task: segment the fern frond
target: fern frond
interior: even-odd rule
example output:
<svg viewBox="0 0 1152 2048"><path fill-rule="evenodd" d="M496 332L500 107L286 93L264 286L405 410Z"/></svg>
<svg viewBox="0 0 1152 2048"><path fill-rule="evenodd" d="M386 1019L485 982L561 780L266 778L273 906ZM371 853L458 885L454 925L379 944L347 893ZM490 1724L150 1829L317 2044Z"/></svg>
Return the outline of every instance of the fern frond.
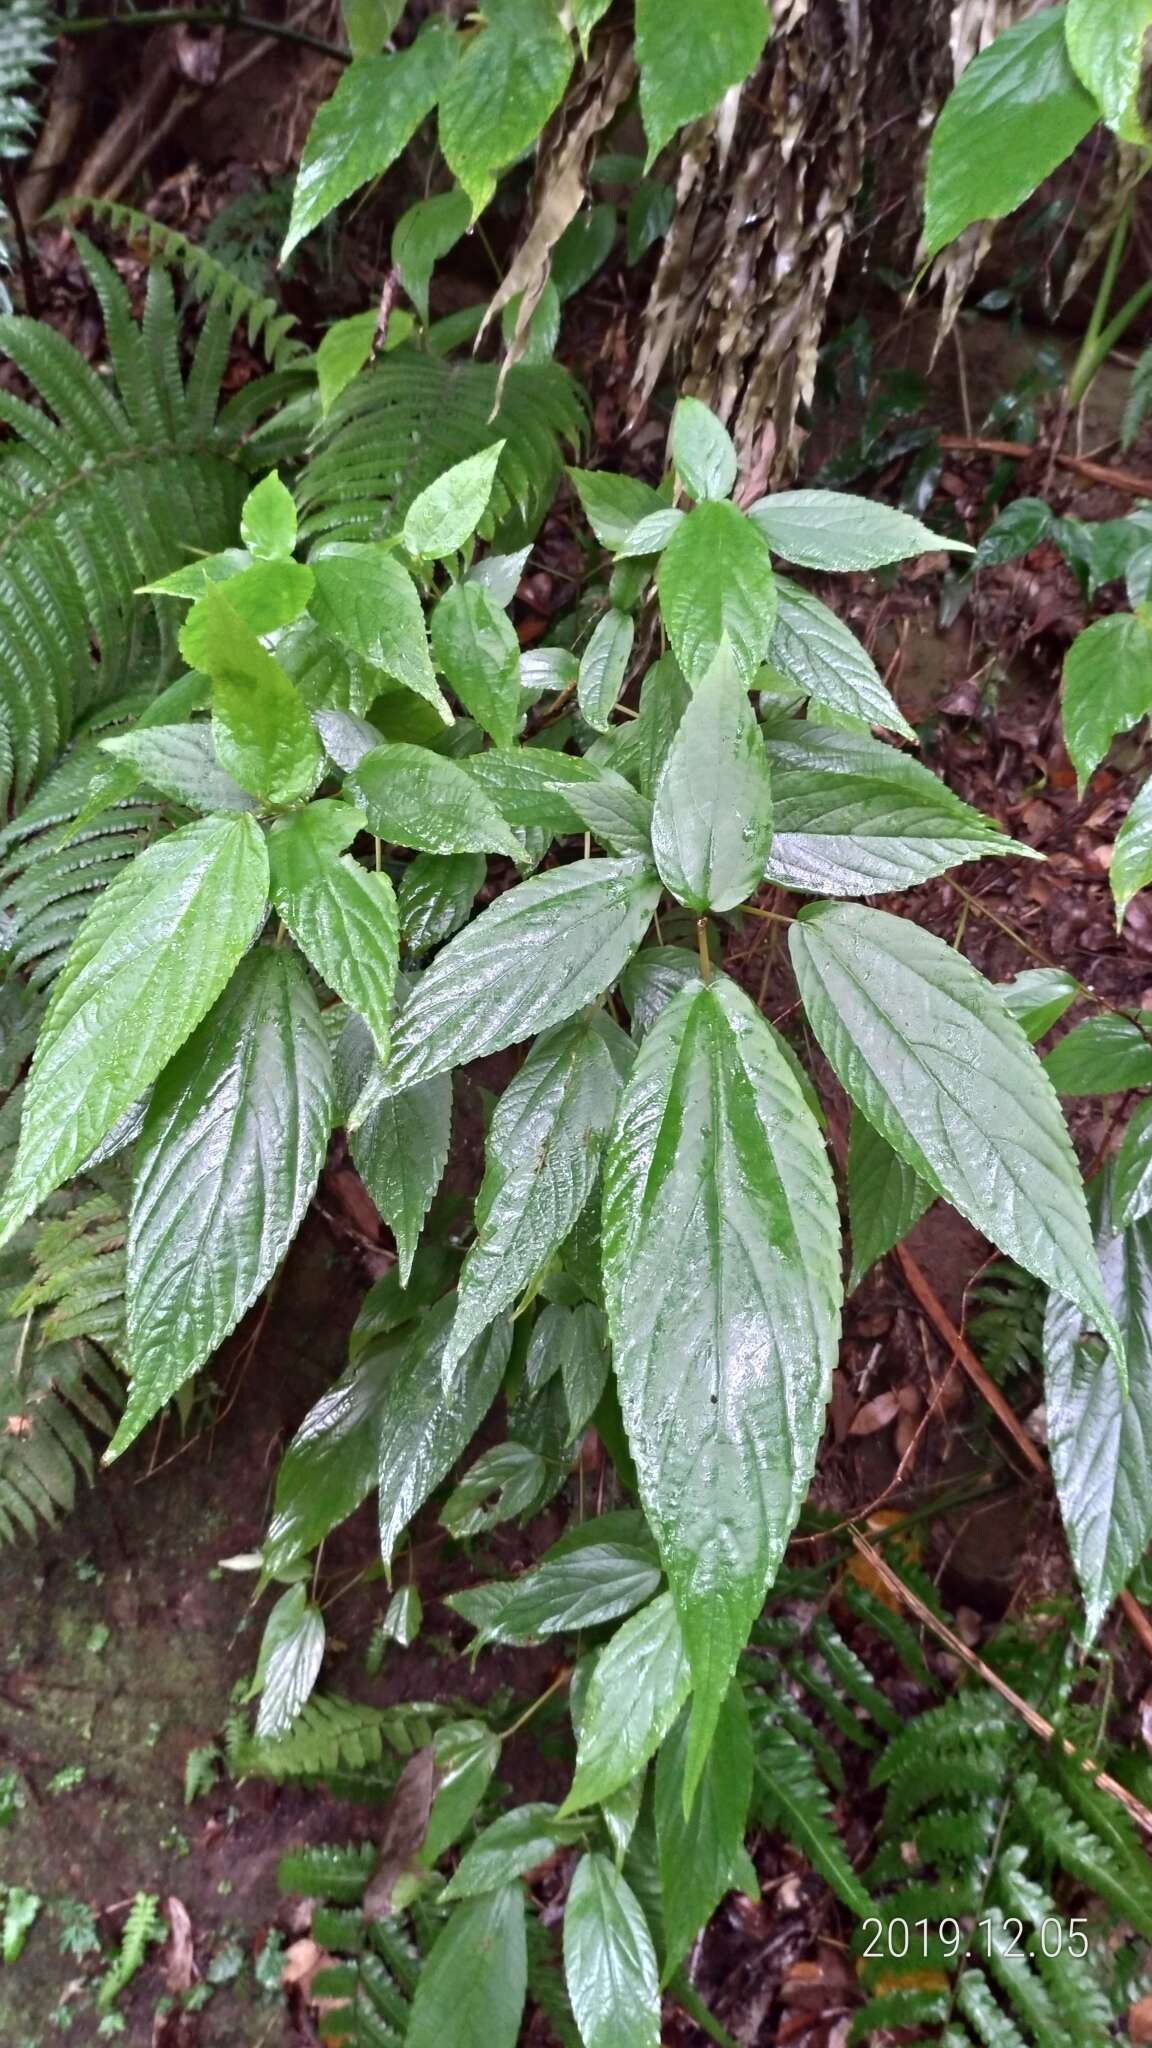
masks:
<svg viewBox="0 0 1152 2048"><path fill-rule="evenodd" d="M13 1301L11 1313L18 1319L36 1310L44 1311L40 1329L41 1342L50 1344L86 1338L119 1363L124 1341L126 1203L111 1188L76 1203L62 1216L44 1222L31 1249L33 1277Z"/></svg>
<svg viewBox="0 0 1152 2048"><path fill-rule="evenodd" d="M285 1736L272 1739L242 1737L230 1746L229 1763L236 1777L263 1776L279 1781L295 1778L330 1778L337 1774L367 1772L384 1761L386 1750L395 1758L405 1757L431 1740L432 1726L442 1710L415 1704L379 1709L334 1695L313 1695Z"/></svg>
<svg viewBox="0 0 1152 2048"><path fill-rule="evenodd" d="M1044 1866L1061 1866L1146 1937L1152 1940L1152 1870L1139 1868L1117 1853L1086 1821L1074 1812L1056 1788L1043 1782L1034 1771L1020 1773L1013 1787L1012 1829L1026 1839Z"/></svg>
<svg viewBox="0 0 1152 2048"><path fill-rule="evenodd" d="M28 95L34 85L36 72L50 61L55 32L44 0L8 0L0 25L0 156L12 159L21 157L30 145L36 126L36 110Z"/></svg>
<svg viewBox="0 0 1152 2048"><path fill-rule="evenodd" d="M372 1843L359 1845L322 1845L288 1852L280 1861L277 1872L278 1886L282 1892L316 1896L343 1908L360 1903L376 1862L377 1852Z"/></svg>
<svg viewBox="0 0 1152 2048"><path fill-rule="evenodd" d="M347 2048L402 2048L407 2036L411 2002L422 1967L422 1948L399 1919L367 1919L359 1908L377 1859L377 1849L371 1845L312 1848L286 1854L277 1869L280 1890L314 1896L322 1902L313 1913L313 1937L338 1960L317 1974L312 1989L322 2008L322 2038ZM414 1916L413 1927L421 1939L432 1932L432 1922Z"/></svg>
<svg viewBox="0 0 1152 2048"><path fill-rule="evenodd" d="M91 1481L94 1468L93 1450L83 1422L110 1436L123 1401L122 1383L94 1346L82 1340L41 1342L35 1310L29 1309L21 1316L0 1321L0 1546L22 1533L36 1535L38 1521L51 1523L74 1505L77 1475Z"/></svg>
<svg viewBox="0 0 1152 2048"><path fill-rule="evenodd" d="M96 2003L99 2010L106 2011L136 1975L142 1964L148 1946L165 1936L166 1928L156 1897L138 1892L132 1903L122 1934L120 1951L97 1989Z"/></svg>
<svg viewBox="0 0 1152 2048"><path fill-rule="evenodd" d="M752 1716L755 1772L752 1809L763 1824L781 1829L837 1894L855 1912L864 1916L872 1910L869 1896L850 1863L847 1851L831 1819L832 1802L806 1750L775 1720L771 1707L754 1701Z"/></svg>
<svg viewBox="0 0 1152 2048"><path fill-rule="evenodd" d="M471 360L450 361L408 345L390 351L340 395L320 430L297 491L303 535L312 539L375 540L395 531L416 495L448 468L500 439L505 443L483 532L511 547L533 537L551 503L561 474L562 444L578 448L586 425L585 402L572 378L556 363L517 367L507 376L498 413L493 414L498 385L498 368Z"/></svg>

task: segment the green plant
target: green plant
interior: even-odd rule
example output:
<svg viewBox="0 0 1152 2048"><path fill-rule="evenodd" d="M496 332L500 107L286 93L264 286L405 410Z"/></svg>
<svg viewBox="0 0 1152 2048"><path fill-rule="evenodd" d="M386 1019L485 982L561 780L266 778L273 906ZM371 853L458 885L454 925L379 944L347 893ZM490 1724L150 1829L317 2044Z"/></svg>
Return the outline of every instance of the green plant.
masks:
<svg viewBox="0 0 1152 2048"><path fill-rule="evenodd" d="M101 1980L96 1993L96 2008L105 2015L139 1972L149 1947L164 1937L167 1931L157 1898L138 1892L129 1909L122 1932L119 1951Z"/></svg>

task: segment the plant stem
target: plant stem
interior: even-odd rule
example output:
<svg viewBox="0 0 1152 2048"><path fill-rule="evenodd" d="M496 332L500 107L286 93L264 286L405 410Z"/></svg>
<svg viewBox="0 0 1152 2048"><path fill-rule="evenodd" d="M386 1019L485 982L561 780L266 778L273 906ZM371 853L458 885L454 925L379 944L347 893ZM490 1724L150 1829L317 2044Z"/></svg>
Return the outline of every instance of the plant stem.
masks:
<svg viewBox="0 0 1152 2048"><path fill-rule="evenodd" d="M499 1738L501 1742L505 1742L518 1732L528 1721L560 1688L568 1683L571 1677L571 1669L565 1665L551 1683L508 1728L501 1732Z"/></svg>
<svg viewBox="0 0 1152 2048"><path fill-rule="evenodd" d="M1130 198L1112 234L1091 314L1067 387L1068 408L1076 408L1083 402L1104 361L1128 327L1152 297L1152 281L1141 285L1109 320L1108 313L1111 297L1127 243L1133 214L1133 202Z"/></svg>
<svg viewBox="0 0 1152 2048"><path fill-rule="evenodd" d="M711 961L708 946L708 919L704 916L697 918L697 940L702 979L707 986L711 979Z"/></svg>
<svg viewBox="0 0 1152 2048"><path fill-rule="evenodd" d="M237 13L231 9L159 8L122 15L83 18L60 23L60 34L70 39L75 35L127 28L147 28L172 24L189 24L207 27L218 26L275 38L308 48L343 64L351 62L351 52L307 31L258 16Z"/></svg>

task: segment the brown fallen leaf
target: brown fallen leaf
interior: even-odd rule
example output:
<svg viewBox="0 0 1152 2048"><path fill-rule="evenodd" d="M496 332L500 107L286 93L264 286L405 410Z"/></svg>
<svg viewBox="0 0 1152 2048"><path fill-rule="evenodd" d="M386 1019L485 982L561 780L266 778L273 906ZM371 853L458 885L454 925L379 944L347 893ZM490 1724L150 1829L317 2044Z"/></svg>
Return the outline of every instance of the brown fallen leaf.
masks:
<svg viewBox="0 0 1152 2048"><path fill-rule="evenodd" d="M369 1920L387 1918L392 1910L392 1894L398 1880L409 1867L425 1839L433 1801L439 1781L434 1752L429 1746L413 1755L404 1767L385 1813L378 1863L365 1893L363 1904L364 1913Z"/></svg>
<svg viewBox="0 0 1152 2048"><path fill-rule="evenodd" d="M870 1435L890 1426L900 1411L899 1397L895 1392L888 1390L877 1395L862 1405L857 1411L850 1426L849 1436L861 1436Z"/></svg>
<svg viewBox="0 0 1152 2048"><path fill-rule="evenodd" d="M187 1909L179 1898L172 1896L166 1900L166 1915L170 1930L165 1966L167 1989L174 1994L183 1994L191 1989L197 1973L194 1959L192 1926Z"/></svg>
<svg viewBox="0 0 1152 2048"><path fill-rule="evenodd" d="M1127 2026L1128 2038L1134 2043L1147 2045L1152 2043L1152 1995L1146 1995L1135 2003L1130 2009L1127 2018Z"/></svg>
<svg viewBox="0 0 1152 2048"><path fill-rule="evenodd" d="M281 1982L285 1989L299 1987L305 2002L310 2004L312 1981L316 1974L331 1963L332 1957L311 1937L303 1937L290 1944L284 1953L281 1971Z"/></svg>

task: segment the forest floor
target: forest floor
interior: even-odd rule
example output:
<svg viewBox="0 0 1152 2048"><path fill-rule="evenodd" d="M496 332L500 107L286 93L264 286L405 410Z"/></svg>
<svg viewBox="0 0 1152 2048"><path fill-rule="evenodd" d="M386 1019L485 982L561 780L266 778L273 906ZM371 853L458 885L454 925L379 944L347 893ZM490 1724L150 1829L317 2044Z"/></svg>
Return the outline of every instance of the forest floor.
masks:
<svg viewBox="0 0 1152 2048"><path fill-rule="evenodd" d="M95 2041L91 1931L109 1950L138 1892L182 1906L188 1939L157 1947L121 2006L132 2048L286 2048L317 2039L292 1979L306 1969L307 1921L277 1893L276 1865L287 1846L362 1835L366 1814L322 1792L230 1781L218 1752L235 1691L252 1670L258 1637L243 1574L224 1563L258 1548L277 1454L311 1402L342 1368L346 1336L369 1278L355 1189L338 1160L268 1309L251 1317L213 1369L217 1394L181 1441L172 1422L122 1460L53 1536L0 1560L0 1884L25 1886L45 1902L18 1965L0 1971L0 2041L8 2048ZM1053 960L1113 1002L1152 1009L1152 897L1135 901L1120 940L1113 923L1105 857L1131 789L1121 748L1080 800L1055 718L1060 658L1086 616L1074 578L1054 549L1042 545L1021 562L982 572L963 610L943 626L944 557L823 590L867 643L922 741L925 762L1046 860L990 862L887 903L954 941L995 981ZM950 1212L935 1208L907 1241L913 1267L891 1259L853 1295L813 1501L861 1524L951 1485L962 1502L924 1525L920 1554L973 1647L1015 1606L1067 1591L1067 1568L1052 1495L955 1366L945 1327L914 1287L919 1272L947 1319L964 1327L990 1248ZM842 1913L796 1853L765 1841L755 1857L765 1894L758 1905L733 1895L719 1910L694 1959L694 1981L740 2047L844 2048L854 1995ZM440 1540L428 1515L416 1527L427 1624L418 1644L366 1678L362 1652L381 1589L357 1586L333 1616L332 1689L383 1704L402 1697L482 1701L506 1721L547 1686L558 1665L550 1651L490 1651L474 1671L462 1651L465 1629L441 1601L483 1562ZM1052 334L989 319L966 324L932 371L929 315L893 325L889 301L882 367L930 376L932 425L971 442L1003 390L1028 376ZM648 471L661 460L664 426L622 431L641 273L608 268L595 323L562 351L592 392L595 444L589 459ZM276 177L231 159L225 109L186 170L169 178L158 211L195 235L248 183L276 214ZM786 1030L797 1007L773 924L733 929L724 964ZM563 506L543 534L520 595L524 639L545 634L574 545ZM1117 516L1132 501L1048 462L1041 448L1013 477L1008 494L1039 493L1084 518ZM59 229L42 230L50 316L95 349L98 331L75 259ZM508 1753L505 1770L521 1797L549 1796L564 1782L558 1728L546 1710ZM938 489L975 535L997 457L971 447L948 454ZM1103 376L1081 429L1087 450L1114 443L1125 380ZM481 1086L491 1064L464 1080L457 1185L476 1180ZM816 415L806 473L842 452L857 428L850 406ZM1117 1698L1130 1700L1133 1740L1149 1653L1116 1629ZM357 1518L335 1538L324 1568L337 1581L373 1556L371 1520ZM328 315L358 309L380 265L362 238L351 283L325 301ZM1108 1131L1095 1107L1075 1127L1085 1165L1098 1156ZM499 1530L487 1549L505 1567L524 1554L524 1537ZM707 2037L688 2020L670 2020L668 2048L697 2048ZM871 1809L850 1780L847 1825L866 1837ZM166 2012L165 1997L186 1989L195 1969L201 2009ZM1040 1428L1026 1359L1020 1423ZM541 1549L559 1531L559 1507L532 1526ZM438 287L445 295L476 296L466 271ZM203 1753L190 1801L184 1787L190 1753ZM1135 449L1126 465L1152 472L1152 448ZM537 2019L526 2036L539 2048L553 2039ZM276 69L258 74L274 103Z"/></svg>

